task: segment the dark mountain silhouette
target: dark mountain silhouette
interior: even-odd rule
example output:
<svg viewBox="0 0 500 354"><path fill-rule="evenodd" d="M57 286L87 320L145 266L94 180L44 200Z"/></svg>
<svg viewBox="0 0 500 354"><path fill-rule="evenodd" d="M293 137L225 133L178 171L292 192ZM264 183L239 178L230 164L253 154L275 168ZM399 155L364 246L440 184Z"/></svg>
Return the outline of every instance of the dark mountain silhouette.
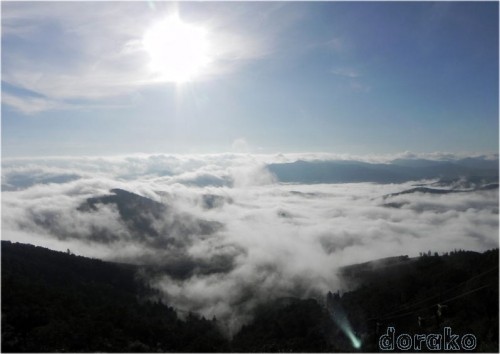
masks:
<svg viewBox="0 0 500 354"><path fill-rule="evenodd" d="M203 194L201 198L201 205L203 209L210 209L219 208L223 206L224 204L229 203L229 204L233 203L233 202L232 198L226 197L220 195L210 194Z"/></svg>
<svg viewBox="0 0 500 354"><path fill-rule="evenodd" d="M356 289L340 295L330 293L327 298L327 303L332 301L341 306L347 315L353 330L363 342L362 351L379 351L378 340L390 326L396 329L396 336L401 333L416 334L438 333L442 334L445 327L450 327L453 333L460 335L473 334L477 340L475 351L484 352L498 352L499 310L499 262L498 249L481 253L458 250L440 255L430 252L421 253L420 257L412 258L401 256L345 267L339 272L348 286ZM343 348L347 351L353 351L352 346Z"/></svg>
<svg viewBox="0 0 500 354"><path fill-rule="evenodd" d="M451 162L424 160L396 160L391 163L385 164L368 163L356 161L299 161L291 163L280 163L267 165L267 169L277 177L278 181L286 183L303 183L307 184L322 183L346 183L363 182L386 183L400 183L414 180L429 179L452 179L467 178L482 179L489 183L498 182L498 159L496 165L490 162L478 163L477 167L470 161L462 162L463 160ZM489 168L495 166L497 168Z"/></svg>
<svg viewBox="0 0 500 354"><path fill-rule="evenodd" d="M464 193L468 193L478 191L482 191L493 190L498 189L498 184L494 183L493 184L489 184L473 189L464 190L456 189L440 189L424 187L418 187L405 190L401 192L393 193L384 196L384 198L394 197L401 195L417 193L432 194L441 194Z"/></svg>
<svg viewBox="0 0 500 354"><path fill-rule="evenodd" d="M499 165L498 154L497 154L495 159L490 159L483 157L476 158L472 158L470 157L458 160L457 163L463 166L465 166L471 168L490 169L497 170L499 169Z"/></svg>
<svg viewBox="0 0 500 354"><path fill-rule="evenodd" d="M187 213L179 211L169 206L146 197L120 189L112 189L110 195L107 195L89 198L77 208L82 212L98 212L100 206L110 204L115 205L119 213L121 219L125 224L130 232L139 241L152 245L160 247L166 247L183 248L192 242L194 237L210 235L222 228L222 223L200 219ZM109 235L94 235L99 240L106 242L110 239Z"/></svg>
<svg viewBox="0 0 500 354"><path fill-rule="evenodd" d="M345 267L340 270L340 275L349 291L345 292L327 293L326 302L310 299L280 299L263 304L256 312L255 318L235 336L232 344L235 351L250 352L380 352L379 339L386 331L388 326L395 327L398 333L416 334L443 333L444 327L450 327L455 335L474 334L477 340L475 352L498 352L498 249L482 253L463 251L455 251L440 256L430 251L416 258L404 256L391 257ZM431 352L424 347L423 352ZM441 307L438 313L438 303Z"/></svg>
<svg viewBox="0 0 500 354"><path fill-rule="evenodd" d="M1 191L14 191L28 188L37 184L52 184L50 183L60 184L69 182L82 178L78 175L74 174L48 174L46 173L38 175L39 174L11 173L2 178Z"/></svg>
<svg viewBox="0 0 500 354"><path fill-rule="evenodd" d="M441 161L430 160L424 159L396 159L392 161L391 160L391 164L400 166L418 168L422 168L433 167L438 166L443 164L443 162Z"/></svg>
<svg viewBox="0 0 500 354"><path fill-rule="evenodd" d="M193 178L179 179L178 183L184 184L188 186L206 187L210 186L217 187L224 187L229 186L230 188L233 184L233 179L226 177L220 177L209 174L203 174Z"/></svg>
<svg viewBox="0 0 500 354"><path fill-rule="evenodd" d="M169 211L167 206L163 204L142 196L120 189L112 189L110 195L88 198L77 210L86 212L91 211L97 211L100 204L113 204L117 206L120 216L133 230L147 233L147 235L158 236L158 230L152 227L152 219L160 219Z"/></svg>
<svg viewBox="0 0 500 354"><path fill-rule="evenodd" d="M479 187L478 190L494 190L499 188L499 184L497 183L493 183L489 184Z"/></svg>
<svg viewBox="0 0 500 354"><path fill-rule="evenodd" d="M499 166L498 154L494 157L490 158L484 156L474 157L470 157L449 161L430 160L424 159L396 159L390 162L392 164L410 167L432 167L442 165L452 164L473 169L498 170Z"/></svg>
<svg viewBox="0 0 500 354"><path fill-rule="evenodd" d="M437 181L430 184L430 186L435 187L449 187L453 189L473 189L488 185L498 185L498 179L494 176L489 177L473 176L474 177L460 178L441 178Z"/></svg>
<svg viewBox="0 0 500 354"><path fill-rule="evenodd" d="M50 250L44 248L2 241L2 280L2 352L195 352L219 352L228 350L228 342L218 330L216 321L208 320L190 313L185 320L181 320L174 309L159 301L158 293L138 281L137 274L138 267L101 261Z"/></svg>
<svg viewBox="0 0 500 354"><path fill-rule="evenodd" d="M224 226L220 223L201 219L154 200L120 189L112 189L110 195L89 198L77 208L82 212L99 212L99 208L103 205L115 205L121 218L135 242L139 242L147 246L157 248L164 252L161 257L143 256L137 256L134 261L148 266L144 270L148 275L167 274L176 279L184 280L193 276L230 272L234 267L235 257L243 251L235 247L228 247L227 251L209 259L199 259L188 254L186 250L199 238L209 237ZM214 195L203 195L202 200L204 208L212 208L219 207L225 202L225 198ZM117 235L110 235L108 230L96 230L90 237L94 240L105 243L116 241Z"/></svg>
<svg viewBox="0 0 500 354"><path fill-rule="evenodd" d="M172 278L178 280L185 280L195 276L203 276L211 274L225 274L230 272L234 269L237 255L245 251L239 249L235 249L224 253L213 256L209 259L204 259L196 258L185 253L170 254L166 257L158 258L151 260L151 257L142 259L135 260L144 264L142 271L145 276L150 277L161 276L167 274Z"/></svg>
<svg viewBox="0 0 500 354"><path fill-rule="evenodd" d="M339 336L335 336L335 325L322 305L314 299L280 298L260 306L256 311L254 320L242 328L232 341L232 349L236 352L255 352L259 353L272 352L337 352L341 350L337 343L343 339Z"/></svg>
<svg viewBox="0 0 500 354"><path fill-rule="evenodd" d="M303 183L307 184L322 183L338 183L361 182L395 183L403 181L411 180L411 176L407 170L402 167L379 164L373 164L351 161L298 161L293 163L271 164L267 166L268 170L276 176L280 182L291 183Z"/></svg>
<svg viewBox="0 0 500 354"><path fill-rule="evenodd" d="M392 257L345 267L339 271L349 292L326 294L326 302L322 299L276 298L260 304L254 313L254 318L230 340L219 333L216 319L208 320L190 313L184 320L179 317L175 309L160 301L157 292L138 280L137 272L141 267L100 261L34 246L2 241L2 352L188 352L330 352L379 351L378 340L390 325L400 333L442 333L443 327L449 327L460 336L471 332L477 339L476 352L498 352L498 249L485 252L455 251L440 256L429 251L416 258ZM347 333L353 334L359 341L360 348L355 348ZM442 308L438 313L438 303Z"/></svg>
<svg viewBox="0 0 500 354"><path fill-rule="evenodd" d="M458 193L462 193L467 192L469 191L460 190L440 189L424 187L418 187L406 190L405 190L401 192L394 193L386 195L385 197L392 197L400 195L416 193L435 194L443 194Z"/></svg>

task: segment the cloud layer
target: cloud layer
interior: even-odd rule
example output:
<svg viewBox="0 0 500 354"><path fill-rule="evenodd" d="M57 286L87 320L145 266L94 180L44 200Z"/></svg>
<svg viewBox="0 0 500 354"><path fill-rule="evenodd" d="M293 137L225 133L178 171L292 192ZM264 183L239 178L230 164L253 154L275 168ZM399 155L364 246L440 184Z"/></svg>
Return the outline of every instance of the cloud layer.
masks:
<svg viewBox="0 0 500 354"><path fill-rule="evenodd" d="M402 254L415 256L424 251L443 252L458 248L480 251L498 247L498 189L445 194L410 193L388 196L414 187L415 181L398 184L355 183L306 185L278 183L265 166L269 163L294 161L298 156L228 154L196 156L173 156L165 155L7 160L2 163L2 239L24 242L103 259L149 265L142 274L145 280L160 290L169 303L180 310L199 312L208 317L215 316L233 332L251 317L253 308L261 302L280 296L321 296L344 285L336 276L339 266ZM137 207L124 211L121 201L126 204L135 199ZM116 187L135 194L109 192ZM82 209L91 200L94 207Z"/></svg>

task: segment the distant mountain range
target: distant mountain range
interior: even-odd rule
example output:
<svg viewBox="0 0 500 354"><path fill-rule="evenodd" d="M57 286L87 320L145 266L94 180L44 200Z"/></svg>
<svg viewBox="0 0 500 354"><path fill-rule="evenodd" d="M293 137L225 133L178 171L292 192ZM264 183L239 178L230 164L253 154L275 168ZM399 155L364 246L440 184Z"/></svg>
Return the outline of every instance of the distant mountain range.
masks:
<svg viewBox="0 0 500 354"><path fill-rule="evenodd" d="M1 189L3 191L15 191L26 188L31 187L37 184L48 184L55 183L59 184L66 183L77 180L82 177L76 174L52 174L48 173L40 175L38 174L33 174L33 175L22 173L14 173L2 176L2 180Z"/></svg>
<svg viewBox="0 0 500 354"><path fill-rule="evenodd" d="M454 161L439 161L420 159L397 159L388 164L376 163L369 163L357 161L341 161L337 160L331 161L298 161L290 163L277 163L267 165L267 169L276 176L279 182L288 183L313 184L318 183L350 183L363 182L386 183L399 183L427 179L438 179L451 183L463 179L476 181L481 184L497 183L499 174L498 159L491 160L484 158L468 158Z"/></svg>

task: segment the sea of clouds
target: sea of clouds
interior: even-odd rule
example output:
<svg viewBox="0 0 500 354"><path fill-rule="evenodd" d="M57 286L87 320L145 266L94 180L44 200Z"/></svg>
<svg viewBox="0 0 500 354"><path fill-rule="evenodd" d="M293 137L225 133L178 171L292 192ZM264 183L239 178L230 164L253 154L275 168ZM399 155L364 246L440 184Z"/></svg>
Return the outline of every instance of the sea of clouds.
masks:
<svg viewBox="0 0 500 354"><path fill-rule="evenodd" d="M386 197L390 194L413 188L421 180L397 184L354 183L332 184L282 184L264 167L269 163L314 159L349 159L353 157L313 154L275 155L228 154L210 155L158 155L23 159L3 159L2 166L2 239L36 245L101 259L154 266L156 270L142 272L142 278L160 291L169 304L182 311L195 311L209 318L215 317L233 333L252 317L252 312L259 304L276 298L289 296L322 298L327 291L341 289L344 285L336 273L341 266L397 255L418 256L421 251L443 252L459 249L482 251L498 247L498 189L446 194L413 193ZM110 203L90 212L82 212L79 208L88 198L109 195L112 188L120 188L168 205L163 218L150 218L154 229L167 236L162 239L140 235L122 220L116 206ZM355 157L357 161L383 162L399 156Z"/></svg>

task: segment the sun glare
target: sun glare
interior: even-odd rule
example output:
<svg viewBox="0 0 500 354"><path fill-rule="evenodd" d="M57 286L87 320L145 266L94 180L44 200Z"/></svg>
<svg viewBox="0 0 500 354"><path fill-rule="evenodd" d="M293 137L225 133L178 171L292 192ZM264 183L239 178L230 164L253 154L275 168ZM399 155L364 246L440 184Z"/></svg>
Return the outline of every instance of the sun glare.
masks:
<svg viewBox="0 0 500 354"><path fill-rule="evenodd" d="M207 31L203 28L183 22L177 17L171 17L160 22L152 26L145 34L143 38L143 45L150 57L151 70L159 74L161 80L179 83L194 80L210 62L209 51L209 44L207 38Z"/></svg>

